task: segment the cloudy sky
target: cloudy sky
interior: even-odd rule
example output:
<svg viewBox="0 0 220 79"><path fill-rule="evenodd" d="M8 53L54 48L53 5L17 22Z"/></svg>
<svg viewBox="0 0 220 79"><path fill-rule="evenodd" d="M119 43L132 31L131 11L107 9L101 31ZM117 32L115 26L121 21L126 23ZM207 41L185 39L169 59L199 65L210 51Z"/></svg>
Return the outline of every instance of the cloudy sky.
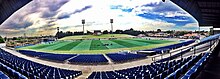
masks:
<svg viewBox="0 0 220 79"><path fill-rule="evenodd" d="M91 30L89 31L98 30L110 30L110 19L114 19L113 25L115 30L119 29L123 30L133 28L136 30L154 30L158 29L167 30L197 30L198 28L197 21L193 17L183 10L170 1L167 0L165 3L160 0L34 0L16 12L0 26L0 35L16 36L23 35L25 32L28 36L45 35L55 35L56 31L56 27L60 27L60 30L65 31L82 31L82 27L81 20L86 19L85 30Z"/></svg>

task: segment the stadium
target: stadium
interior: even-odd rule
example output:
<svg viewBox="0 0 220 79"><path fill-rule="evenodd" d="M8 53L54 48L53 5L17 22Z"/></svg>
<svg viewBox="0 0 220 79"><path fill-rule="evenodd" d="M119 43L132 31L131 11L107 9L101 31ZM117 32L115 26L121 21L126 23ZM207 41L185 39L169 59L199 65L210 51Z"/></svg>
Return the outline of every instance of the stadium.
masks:
<svg viewBox="0 0 220 79"><path fill-rule="evenodd" d="M105 0L101 1L91 0L78 1L72 0L8 0L6 1L0 0L0 74L0 79L220 79L219 61L220 57L219 52L219 41L220 35L218 30L219 22L219 12L220 2L216 0L146 0L138 0L140 1L130 0L119 1L117 0Z"/></svg>

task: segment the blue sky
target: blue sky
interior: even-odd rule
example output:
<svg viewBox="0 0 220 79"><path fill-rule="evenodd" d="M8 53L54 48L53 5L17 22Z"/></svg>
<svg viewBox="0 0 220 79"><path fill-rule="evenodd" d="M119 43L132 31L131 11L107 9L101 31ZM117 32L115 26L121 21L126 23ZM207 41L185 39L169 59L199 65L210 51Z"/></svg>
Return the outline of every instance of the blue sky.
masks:
<svg viewBox="0 0 220 79"><path fill-rule="evenodd" d="M198 29L197 21L193 17L183 10L170 1L163 2L160 0L33 0L33 1L13 14L10 18L3 23L0 27L2 33L0 33L2 35L16 36L23 35L24 31L28 35L36 36L43 35L54 35L56 32L56 27L60 27L62 31L81 31L82 27L81 20L84 19L86 20L85 29L90 31L97 30L111 30L109 20L114 19L113 25L115 30L119 29L123 30L131 28L138 30L146 30L144 31L160 29L165 30L191 30L193 31Z"/></svg>

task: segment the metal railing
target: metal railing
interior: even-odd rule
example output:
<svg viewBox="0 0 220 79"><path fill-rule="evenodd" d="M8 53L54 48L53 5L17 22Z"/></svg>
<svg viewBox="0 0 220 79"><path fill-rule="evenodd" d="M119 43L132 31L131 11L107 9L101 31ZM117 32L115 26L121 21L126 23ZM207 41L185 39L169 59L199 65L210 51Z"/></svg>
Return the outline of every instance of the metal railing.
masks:
<svg viewBox="0 0 220 79"><path fill-rule="evenodd" d="M211 52L216 45L218 43L219 39L211 39L213 40L204 41L202 44L201 42L197 43L189 44L191 45L181 47L173 50L169 50L170 52L159 54L156 56L152 57L152 61L154 62L167 58L168 58L167 62L168 61L173 59L169 59L173 56L179 54L179 56L176 58L181 57L179 58L183 58L183 55L186 54L190 55L194 55L198 53L204 52L205 51L209 51ZM186 52L182 52L189 49L191 51ZM165 55L167 56L169 53L169 56L168 57L164 57ZM192 53L189 53L190 52Z"/></svg>

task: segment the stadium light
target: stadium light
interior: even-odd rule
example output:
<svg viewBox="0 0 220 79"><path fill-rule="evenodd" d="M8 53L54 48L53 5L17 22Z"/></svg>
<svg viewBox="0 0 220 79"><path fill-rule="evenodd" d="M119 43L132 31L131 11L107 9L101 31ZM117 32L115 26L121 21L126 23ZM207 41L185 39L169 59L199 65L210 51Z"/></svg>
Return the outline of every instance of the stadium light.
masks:
<svg viewBox="0 0 220 79"><path fill-rule="evenodd" d="M85 19L82 19L83 29L83 35L84 33L84 29Z"/></svg>
<svg viewBox="0 0 220 79"><path fill-rule="evenodd" d="M59 32L59 27L57 27L57 32Z"/></svg>
<svg viewBox="0 0 220 79"><path fill-rule="evenodd" d="M111 31L113 34L113 19L110 19L111 27Z"/></svg>
<svg viewBox="0 0 220 79"><path fill-rule="evenodd" d="M59 37L59 27L57 27L57 40Z"/></svg>

